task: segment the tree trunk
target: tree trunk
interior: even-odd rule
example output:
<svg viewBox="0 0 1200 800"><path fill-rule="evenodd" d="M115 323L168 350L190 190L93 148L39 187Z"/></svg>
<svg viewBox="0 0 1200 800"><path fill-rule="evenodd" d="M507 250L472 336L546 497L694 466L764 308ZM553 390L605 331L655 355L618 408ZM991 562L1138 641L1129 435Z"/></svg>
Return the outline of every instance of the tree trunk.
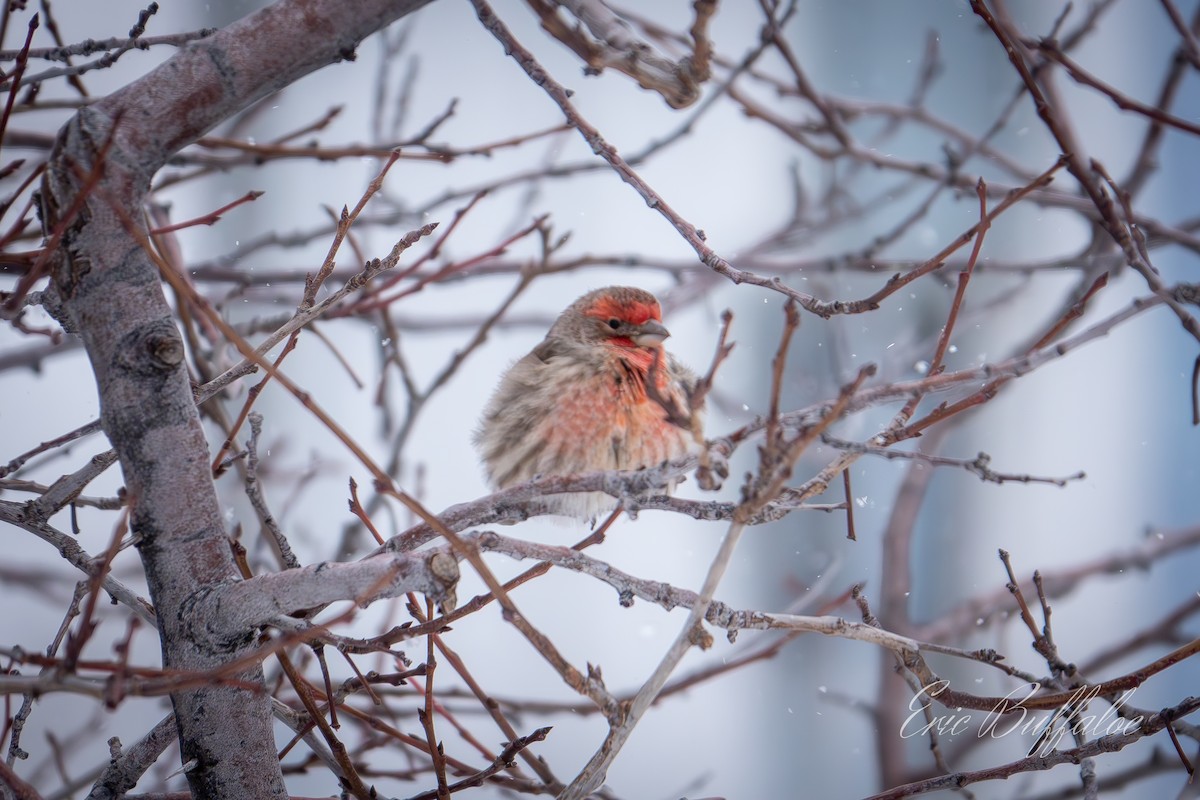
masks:
<svg viewBox="0 0 1200 800"><path fill-rule="evenodd" d="M206 622L190 611L212 586L238 580L209 467L209 452L189 383L182 340L161 289L158 271L143 246L142 205L153 175L174 153L248 105L325 65L354 56L354 48L366 36L425 4L429 0L283 0L183 49L153 72L81 111L61 131L43 182L43 224L48 238L63 230L52 267L54 286L63 303L64 323L83 339L98 384L103 429L119 456L131 510L131 524L156 610L165 667L174 670L208 672L246 654L254 644L254 630L224 642L205 635ZM263 672L257 664L220 685L212 683L172 693L184 765L194 798L286 798L276 753L268 696L261 688Z"/></svg>

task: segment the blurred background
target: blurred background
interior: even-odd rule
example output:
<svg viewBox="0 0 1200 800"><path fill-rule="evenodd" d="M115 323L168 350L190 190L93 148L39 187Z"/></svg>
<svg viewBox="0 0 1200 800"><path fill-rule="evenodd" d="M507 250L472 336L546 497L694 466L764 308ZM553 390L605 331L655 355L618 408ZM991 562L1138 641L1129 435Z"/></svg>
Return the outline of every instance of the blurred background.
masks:
<svg viewBox="0 0 1200 800"><path fill-rule="evenodd" d="M678 234L595 156L576 131L556 131L563 116L480 25L469 4L442 0L361 44L356 59L316 72L230 122L159 175L156 197L174 223L203 215L255 189L266 193L218 222L177 232L182 260L201 289L254 339L289 316L329 246L332 211L354 205L381 165L376 150L411 141L337 259L343 278L428 220L446 227L469 206L431 266L480 259L392 305L387 325L374 316L323 321L289 358L285 371L434 512L488 494L470 439L486 399L507 365L536 345L560 310L589 289L617 283L641 286L660 296L674 354L700 371L712 360L723 309L732 309L734 352L721 368L708 413L707 436L722 437L767 412L771 360L783 326L782 294L710 274ZM1162 306L1002 388L996 398L903 446L967 461L986 451L996 472L1077 480L1056 484L984 481L964 469L866 456L851 466L856 541L848 541L845 512L800 511L747 532L716 598L735 608L858 616L843 594L858 582L887 628L964 647L995 647L1023 671L1047 672L1014 615L997 549L1008 550L1018 575L1084 576L1052 600L1059 653L1096 681L1125 674L1199 634L1200 559L1194 544L1150 561L1129 554L1198 525L1200 479L1190 404L1196 343ZM976 176L993 188L989 206L1051 166L1059 153L1002 50L965 1L923 4L799 0L780 32L813 87L835 107L862 152L829 156L833 138L775 47L727 84L734 68L759 48L765 13L756 3L723 3L709 30L720 59L698 105L677 111L612 69L591 77L524 4L498 3L495 11L639 174L729 262L825 300L863 298L952 242L979 219ZM863 643L799 636L767 657L667 696L649 712L607 776L613 797L855 798L937 773L926 738L899 736L911 690L894 684L891 655ZM1067 334L1087 329L1150 292L1066 198L1079 188L1063 170L1049 191L1006 212L990 228L945 360L948 372L1005 360L1037 340L1103 271L1111 277ZM789 353L782 400L789 411L831 400L864 363L878 364L877 385L924 376L969 246L938 271L889 296L875 312L824 319L805 313ZM372 546L345 510L347 477L369 486L369 475L292 397L271 386L261 398L263 478L274 510L302 561L362 557ZM1004 5L1030 41L1052 35L1077 63L1128 96L1155 105L1182 41L1167 8L1194 20L1198 3L1107 2L1086 6L1028 0ZM609 690L634 692L654 669L687 615L642 602L622 609L609 586L555 569L515 597L575 665L600 664ZM523 730L551 721L555 730L535 751L568 779L601 743L606 728L492 607L461 620L447 639L494 696L552 705L516 709ZM56 345L0 325L0 463L98 417L88 359L69 337ZM131 743L167 711L166 700L129 699L113 712L58 694L36 704L21 745L33 755L17 769L50 799L107 762L109 735ZM1150 259L1168 285L1196 280L1197 250L1185 240L1200 222L1196 136L1168 127L1132 203L1169 231L1149 238ZM596 557L637 576L698 590L727 525L650 511L617 522ZM78 578L45 543L4 525L0 585L10 613L0 616L0 646L44 650ZM1120 184L1135 174L1149 123L1059 72L1057 84L1077 140ZM1101 780L1141 768L1147 777L1106 790L1104 797L1176 797L1184 779L1162 734L1099 761ZM5 157L44 158L48 141L80 100L64 81L47 81L32 109L15 108L4 142ZM64 42L124 36L140 10L138 3L59 1L52 7ZM147 36L225 26L261 4L162 2ZM1029 735L982 742L974 734L941 740L953 769L975 769L1024 758ZM976 797L1067 797L1079 785L1078 768L1066 766L973 788ZM172 54L168 46L126 52L114 66L81 75L92 97L123 87ZM1200 667L1192 661L1147 681L1131 702L1158 711L1200 688ZM768 646L780 636L746 631L686 656L678 675L696 674ZM337 110L333 119L289 143L361 150L339 158L263 156L227 143L271 143ZM8 477L48 483L108 447L97 434ZM930 663L964 691L1004 695L1014 681L981 665L947 658ZM272 564L236 476L218 483L230 516L260 567ZM529 271L548 263L430 398L414 403L405 386L430 387ZM628 15L639 35L688 30L691 3L657 2ZM861 442L887 427L899 403L854 413L833 428L837 438ZM537 518L502 533L564 546L584 537L586 527ZM82 507L79 542L94 554L108 545L114 515ZM364 636L406 619L398 602L361 611L344 633ZM1173 95L1173 115L1200 120L1200 80L1188 64ZM721 499L732 499L757 458L753 441L736 451ZM545 214L549 241L570 237L546 262L536 234L494 248ZM322 770L288 778L293 794L329 795L338 789ZM798 485L839 454L826 444L808 450L795 471ZM102 609L96 652L125 632L119 608ZM1189 601L1192 609L1144 646L1121 646ZM183 787L173 752L141 788ZM3 48L19 47L32 5L11 13ZM120 579L144 588L132 547L113 564ZM413 523L402 509L373 512L386 536ZM142 630L132 661L157 665L157 642ZM406 797L432 785L381 778L381 791ZM366 756L381 773L409 768L386 749ZM85 492L112 496L122 482L114 467ZM487 726L465 700L446 700L477 729ZM506 578L528 566L494 558L493 569ZM26 325L56 326L39 308L29 309ZM840 480L815 502L843 503ZM466 568L460 600L482 588ZM28 499L11 485L0 484L0 499ZM1146 767L1157 747L1171 771ZM12 290L18 273L6 267L0 288ZM683 496L712 500L688 481ZM416 716L391 723L418 732ZM445 725L448 753L462 746Z"/></svg>

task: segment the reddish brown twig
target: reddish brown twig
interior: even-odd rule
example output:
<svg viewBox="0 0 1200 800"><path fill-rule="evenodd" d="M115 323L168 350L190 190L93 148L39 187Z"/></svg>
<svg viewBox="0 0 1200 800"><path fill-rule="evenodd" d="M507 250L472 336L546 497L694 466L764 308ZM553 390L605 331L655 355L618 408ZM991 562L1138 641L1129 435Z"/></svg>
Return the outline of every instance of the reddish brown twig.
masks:
<svg viewBox="0 0 1200 800"><path fill-rule="evenodd" d="M437 664L435 653L434 634L430 633L426 638L426 679L423 693L423 706L417 710L419 720L425 732L437 785L435 795L438 800L447 800L450 796L446 774L446 764L442 747L436 736L434 718L434 705L433 688ZM410 606L416 611L416 599L410 593L409 598ZM426 616L431 616L433 612L432 601L427 600L428 608Z"/></svg>
<svg viewBox="0 0 1200 800"><path fill-rule="evenodd" d="M940 405L923 418L911 423L889 435L890 440L899 441L917 434L942 420L990 400L1002 386L1012 379L1008 375L990 380L978 391L954 403ZM1089 300L1107 284L1107 272L1096 279L1080 299L1059 319L1050 328L1027 352L1032 353L1047 347L1071 321L1080 317Z"/></svg>
<svg viewBox="0 0 1200 800"><path fill-rule="evenodd" d="M95 567L89 581L89 592L87 601L82 610L76 632L68 634L62 667L67 672L73 672L76 668L85 645L94 632L98 624L94 619L98 597L102 588L103 581L120 549L122 540L127 532L131 510L136 503L136 497L128 497L129 504L121 511L112 533L108 547ZM121 662L122 671L127 666L127 662Z"/></svg>
<svg viewBox="0 0 1200 800"><path fill-rule="evenodd" d="M975 228L975 242L964 269L958 274L956 291L948 312L947 319L941 330L927 374L932 375L940 374L943 368L943 360L948 349L953 330L965 296L966 289L979 257L986 233L991 223L987 210L986 183L980 178L976 187L980 208L980 219ZM910 420L923 399L923 395L915 395L906 402L896 417L896 422L902 425ZM881 437L880 444L891 444L895 441L889 436Z"/></svg>
<svg viewBox="0 0 1200 800"><path fill-rule="evenodd" d="M330 315L334 317L359 315L385 308L404 298L423 290L426 286L436 283L452 275L461 274L489 259L502 254L515 242L542 229L548 216L543 215L538 217L529 224L486 251L477 255L460 261L450 262L431 272L420 275L410 284L385 297L381 295L382 289L376 290L354 303ZM405 274L409 274L412 270L407 270Z"/></svg>
<svg viewBox="0 0 1200 800"><path fill-rule="evenodd" d="M948 257L972 240L981 241L979 235L998 217L1033 191L1049 185L1054 175L1065 165L1065 157L1060 157L1054 164L1028 183L1010 193L977 223L963 233L934 256L919 266L905 273L893 275L881 289L864 299L857 301L839 301L833 305L839 313L856 313L877 308L883 300L918 278L940 268Z"/></svg>
<svg viewBox="0 0 1200 800"><path fill-rule="evenodd" d="M236 435L241 429L245 421L251 412L256 401L271 380L273 374L269 373L247 391L247 396L223 443L214 456L212 463L213 478L220 477L226 468L225 456L233 446ZM295 347L299 340L293 335L287 341L274 361L273 366L277 370L284 359Z"/></svg>
<svg viewBox="0 0 1200 800"><path fill-rule="evenodd" d="M152 229L148 232L153 235L173 232L190 227L203 225L210 226L221 220L224 214L240 205L254 201L263 195L264 191L250 191L241 197L205 215L185 221Z"/></svg>
<svg viewBox="0 0 1200 800"><path fill-rule="evenodd" d="M352 476L349 479L349 489L350 495L349 506L350 512L360 519L364 525L373 536L378 544L381 546L385 543L385 539L379 532L362 506L358 498L357 489L357 483Z"/></svg>
<svg viewBox="0 0 1200 800"><path fill-rule="evenodd" d="M1131 111L1146 117L1157 123L1195 135L1200 135L1200 125L1175 116L1164 111L1159 107L1140 102L1126 94L1119 91L1090 73L1062 51L1055 41L1042 39L1035 43L1038 52L1064 67L1068 75L1077 82L1096 90L1107 97L1119 108L1126 111Z"/></svg>
<svg viewBox="0 0 1200 800"><path fill-rule="evenodd" d="M7 130L7 126L28 61L29 51L35 31L39 26L39 14L35 13L29 20L25 41L16 58L16 62L13 70L8 77L9 89L2 117L0 117L0 139ZM7 10L4 14L7 18Z"/></svg>

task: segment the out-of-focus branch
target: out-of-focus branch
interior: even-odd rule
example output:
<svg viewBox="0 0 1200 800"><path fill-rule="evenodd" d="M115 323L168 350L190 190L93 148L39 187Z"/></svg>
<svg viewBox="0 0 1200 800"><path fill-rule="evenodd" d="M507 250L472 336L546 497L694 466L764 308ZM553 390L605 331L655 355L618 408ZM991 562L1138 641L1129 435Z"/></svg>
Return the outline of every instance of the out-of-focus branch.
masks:
<svg viewBox="0 0 1200 800"><path fill-rule="evenodd" d="M1200 547L1200 526L1174 531L1161 531L1149 533L1142 540L1086 561L1059 569L1043 571L1041 580L1049 597L1061 597L1068 594L1087 578L1137 569L1142 570L1182 550ZM947 641L993 619L1006 605L1011 593L1006 587L960 601L949 614L917 627L913 634L930 641ZM1024 591L1033 591L1032 582L1021 582Z"/></svg>
<svg viewBox="0 0 1200 800"><path fill-rule="evenodd" d="M1156 269L1148 262L1135 243L1131 220L1123 221L1119 218L1113 199L1103 188L1091 163L1085 164L1085 153L1062 118L1063 105L1052 85L1043 74L1041 81L1033 75L1028 65L1028 52L1009 22L992 13L984 0L970 0L972 9L988 26L1004 49L1025 85L1039 115L1065 154L1067 168L1080 184L1099 212L1100 222L1125 255L1127 263L1141 274L1147 285L1175 313L1185 330L1200 342L1200 324L1183 305L1171 295Z"/></svg>
<svg viewBox="0 0 1200 800"><path fill-rule="evenodd" d="M600 0L526 0L540 18L543 29L578 55L587 65L588 73L598 74L606 68L613 68L633 78L642 88L659 93L672 108L684 108L695 102L700 94L700 87L709 77L708 61L711 48L706 35L708 23L716 9L717 0L700 0L695 3L695 21L692 28L695 50L692 56L674 62L658 53L651 45L637 38L630 25ZM587 29L571 25L559 16L558 6L568 9Z"/></svg>

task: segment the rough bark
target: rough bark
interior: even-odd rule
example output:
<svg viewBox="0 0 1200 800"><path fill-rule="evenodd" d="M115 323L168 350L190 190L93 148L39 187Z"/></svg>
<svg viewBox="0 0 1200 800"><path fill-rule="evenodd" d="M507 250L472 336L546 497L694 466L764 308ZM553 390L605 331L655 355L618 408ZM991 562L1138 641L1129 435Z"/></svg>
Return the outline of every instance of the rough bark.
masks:
<svg viewBox="0 0 1200 800"><path fill-rule="evenodd" d="M356 45L367 35L425 4L429 0L283 0L183 49L153 72L79 112L61 131L43 184L43 221L48 235L62 222L66 226L52 269L68 324L84 342L97 381L103 427L119 457L131 506L131 523L157 612L165 666L176 670L209 671L246 653L254 641L252 629L219 644L195 633L204 623L191 609L214 586L238 580L208 465L208 448L190 389L181 336L173 323L155 267L129 225L142 225L142 206L153 175L174 153L246 106L326 64L353 57ZM284 798L286 794L278 765L267 694L257 690L263 675L258 667L236 676L241 686L209 685L172 694L186 772L193 798Z"/></svg>

